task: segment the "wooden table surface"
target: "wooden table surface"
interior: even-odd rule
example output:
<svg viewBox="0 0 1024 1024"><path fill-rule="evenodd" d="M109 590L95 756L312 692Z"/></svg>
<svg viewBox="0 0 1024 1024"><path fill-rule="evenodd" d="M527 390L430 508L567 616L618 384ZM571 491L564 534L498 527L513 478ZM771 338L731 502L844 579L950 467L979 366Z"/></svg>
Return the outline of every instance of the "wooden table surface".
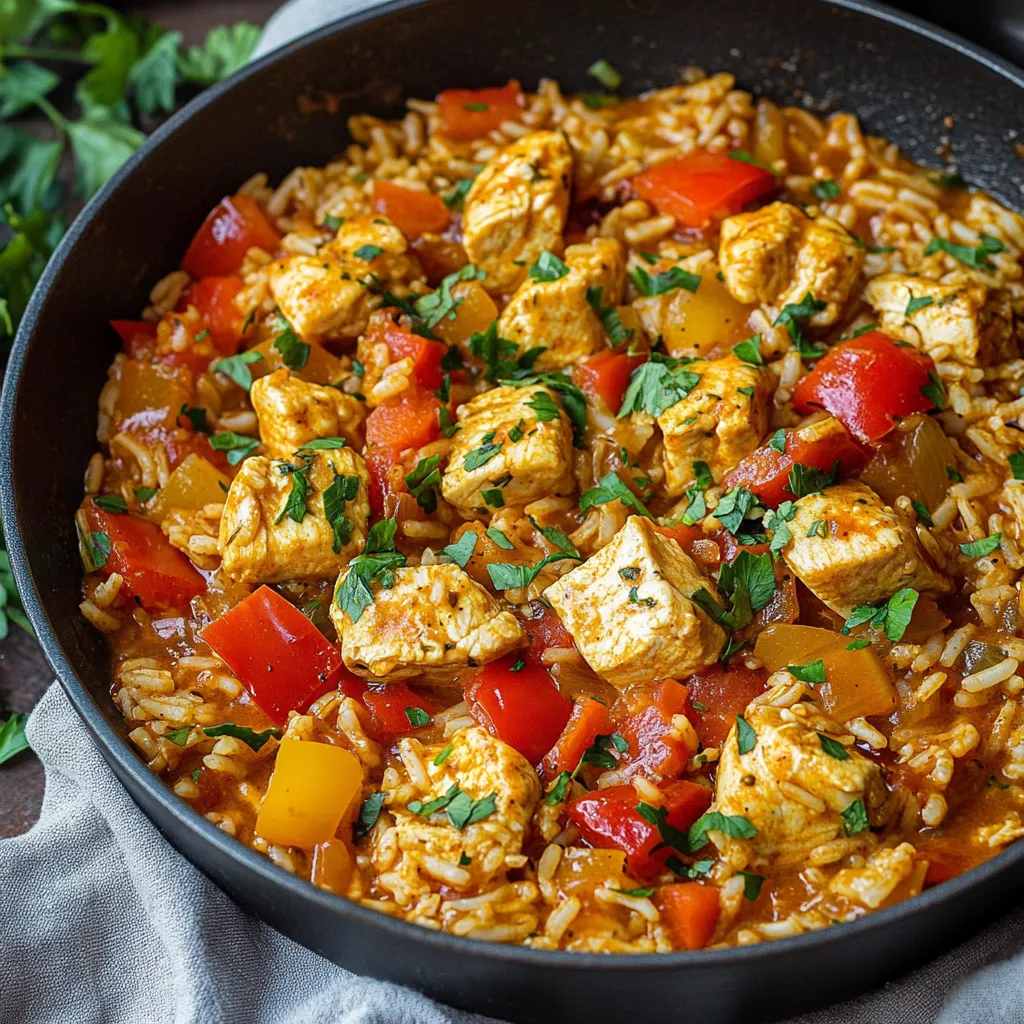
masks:
<svg viewBox="0 0 1024 1024"><path fill-rule="evenodd" d="M129 10L137 10L164 27L181 31L187 44L201 43L210 27L244 20L262 25L282 0L154 0L149 3L137 2L118 5ZM35 642L13 625L9 637L0 643L0 699L6 700L14 712L29 712L54 677ZM44 780L41 765L29 750L0 766L0 837L16 835L26 831L37 819L43 796Z"/></svg>

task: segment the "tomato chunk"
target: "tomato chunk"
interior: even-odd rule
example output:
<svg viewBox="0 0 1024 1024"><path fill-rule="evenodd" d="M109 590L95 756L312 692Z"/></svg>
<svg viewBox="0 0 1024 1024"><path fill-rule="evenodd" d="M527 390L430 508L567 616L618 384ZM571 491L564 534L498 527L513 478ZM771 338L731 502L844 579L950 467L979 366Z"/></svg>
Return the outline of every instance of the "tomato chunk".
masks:
<svg viewBox="0 0 1024 1024"><path fill-rule="evenodd" d="M702 230L713 221L739 212L746 205L775 191L779 182L774 174L764 168L733 158L728 154L699 150L686 156L659 164L632 178L633 188L639 196L652 204L660 213L672 215L681 227Z"/></svg>
<svg viewBox="0 0 1024 1024"><path fill-rule="evenodd" d="M520 621L530 641L530 646L523 655L528 659L540 665L540 658L544 651L550 648L571 648L575 646L573 639L556 611L548 605L540 601L533 601L528 605L529 617L524 614L520 615Z"/></svg>
<svg viewBox="0 0 1024 1024"><path fill-rule="evenodd" d="M525 97L518 81L511 80L504 86L476 90L462 89L445 90L437 96L442 122L441 134L454 141L468 141L479 138L498 128L502 122L518 120L525 104Z"/></svg>
<svg viewBox="0 0 1024 1024"><path fill-rule="evenodd" d="M792 500L796 497L789 488L789 479L794 463L828 472L838 460L841 476L847 476L856 473L866 465L871 453L847 431L831 433L809 441L801 441L800 431L785 431L784 451L780 452L766 443L738 463L723 479L723 486L727 488L742 486L751 491L764 505L774 508L786 500Z"/></svg>
<svg viewBox="0 0 1024 1024"><path fill-rule="evenodd" d="M494 735L521 753L532 765L537 765L558 739L573 710L572 703L560 693L550 675L537 665L527 663L514 653L484 666L466 689L472 715ZM513 667L522 661L522 668L513 672Z"/></svg>
<svg viewBox="0 0 1024 1024"><path fill-rule="evenodd" d="M577 701L573 706L572 713L556 743L543 759L543 768L547 777L552 778L563 771L575 772L585 751L591 747L599 735L609 735L615 730L606 705L594 698L586 697Z"/></svg>
<svg viewBox="0 0 1024 1024"><path fill-rule="evenodd" d="M195 278L233 274L240 268L249 247L258 247L272 253L278 249L281 239L258 203L247 194L226 197L211 211L190 244L182 260L182 268Z"/></svg>
<svg viewBox="0 0 1024 1024"><path fill-rule="evenodd" d="M619 412L632 372L649 358L646 353L629 355L626 350L608 349L577 363L573 372L576 385L593 401L599 399L603 401L609 411L615 414Z"/></svg>
<svg viewBox="0 0 1024 1024"><path fill-rule="evenodd" d="M194 597L206 591L206 582L185 555L171 545L157 524L127 514L107 513L89 501L87 516L92 533L105 533L110 540L110 554L101 572L107 577L116 571L123 579L122 592L136 600L148 611L183 607Z"/></svg>
<svg viewBox="0 0 1024 1024"><path fill-rule="evenodd" d="M125 346L130 352L133 341L138 335L150 340L156 337L156 324L147 321L127 320L111 320L110 325L117 333Z"/></svg>
<svg viewBox="0 0 1024 1024"><path fill-rule="evenodd" d="M391 683L376 689L367 688L362 698L372 717L372 731L376 738L399 736L411 732L420 727L412 722L406 710L419 709L431 716L439 709L433 701L415 693L406 683Z"/></svg>
<svg viewBox="0 0 1024 1024"><path fill-rule="evenodd" d="M387 399L371 412L366 423L366 443L382 445L396 453L409 449L422 447L441 436L438 415L441 404L437 398L428 391L410 388L393 398Z"/></svg>
<svg viewBox="0 0 1024 1024"><path fill-rule="evenodd" d="M652 692L643 696L642 705L618 720L618 733L629 743L624 759L628 762L630 771L641 773L656 781L678 777L684 770L689 759L697 753L696 749L691 749L680 739L673 735L673 717L679 715L688 716L692 713L689 704L687 688L673 679L665 679Z"/></svg>
<svg viewBox="0 0 1024 1024"><path fill-rule="evenodd" d="M639 800L635 789L628 784L591 792L576 798L567 805L567 816L578 828L585 841L598 848L623 850L627 856L627 864L631 874L645 876L658 872L672 851L665 846L657 828L635 810ZM662 785L667 823L681 830L688 830L706 810L711 801L711 789L683 779Z"/></svg>
<svg viewBox="0 0 1024 1024"><path fill-rule="evenodd" d="M448 352L448 346L442 342L425 338L406 330L395 324L389 314L374 314L367 335L367 342L385 341L393 362L408 358L412 359L414 375L423 388L432 392L441 386L443 378L442 361Z"/></svg>
<svg viewBox="0 0 1024 1024"><path fill-rule="evenodd" d="M937 378L934 363L929 356L908 345L898 343L882 332L876 330L833 347L819 360L814 369L797 383L793 395L795 409L805 414L820 408L830 412L855 436L866 442L877 442L891 430L898 419L935 408L935 403L926 392Z"/></svg>
<svg viewBox="0 0 1024 1024"><path fill-rule="evenodd" d="M202 637L232 670L260 708L277 726L284 726L291 710L305 710L313 700L337 686L344 669L340 653L300 610L267 586L261 587L202 631Z"/></svg>
<svg viewBox="0 0 1024 1024"><path fill-rule="evenodd" d="M738 715L742 713L753 698L765 692L767 673L763 670L752 670L744 666L728 667L716 664L700 671L686 681L692 711L690 717L703 747L720 747Z"/></svg>
<svg viewBox="0 0 1024 1024"><path fill-rule="evenodd" d="M194 305L201 315L203 328L209 332L210 339L220 352L226 355L235 354L241 341L245 319L234 303L235 298L244 286L241 277L232 275L205 277L189 285L183 292L178 308L183 311L189 305Z"/></svg>
<svg viewBox="0 0 1024 1024"><path fill-rule="evenodd" d="M658 887L655 897L655 902L674 939L676 946L688 950L700 949L708 944L714 934L720 914L720 904L718 891L715 887L697 882L687 882Z"/></svg>
<svg viewBox="0 0 1024 1024"><path fill-rule="evenodd" d="M424 232L442 232L449 222L449 212L441 198L428 192L405 188L379 178L373 182L373 201L374 209L385 216L395 224L409 240L417 240Z"/></svg>

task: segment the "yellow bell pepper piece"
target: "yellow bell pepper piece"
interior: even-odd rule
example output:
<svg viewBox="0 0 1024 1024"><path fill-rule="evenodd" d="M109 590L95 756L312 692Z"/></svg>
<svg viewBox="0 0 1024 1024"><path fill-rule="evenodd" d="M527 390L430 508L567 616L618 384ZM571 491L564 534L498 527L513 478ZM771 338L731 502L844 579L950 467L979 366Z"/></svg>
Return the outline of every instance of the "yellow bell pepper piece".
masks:
<svg viewBox="0 0 1024 1024"><path fill-rule="evenodd" d="M255 830L258 835L274 844L310 849L331 839L363 783L363 770L358 758L349 751L334 745L303 740L285 739L280 745L270 783L257 818Z"/></svg>
<svg viewBox="0 0 1024 1024"><path fill-rule="evenodd" d="M199 510L210 504L222 504L229 484L229 479L207 460L194 452L188 456L170 475L165 485L159 491L152 505L146 511L151 518L162 521L172 507Z"/></svg>

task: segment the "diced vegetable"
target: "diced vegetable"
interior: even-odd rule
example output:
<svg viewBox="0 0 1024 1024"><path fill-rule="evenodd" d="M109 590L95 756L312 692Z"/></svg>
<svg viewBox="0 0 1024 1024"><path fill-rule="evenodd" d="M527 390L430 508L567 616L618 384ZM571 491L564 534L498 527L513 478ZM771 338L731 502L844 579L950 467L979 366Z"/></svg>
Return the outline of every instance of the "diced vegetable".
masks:
<svg viewBox="0 0 1024 1024"><path fill-rule="evenodd" d="M374 313L365 337L368 343L384 342L388 347L393 363L409 357L413 362L413 373L424 389L434 391L441 386L443 377L441 363L448 351L448 346L442 342L427 339L399 327L387 313Z"/></svg>
<svg viewBox="0 0 1024 1024"><path fill-rule="evenodd" d="M610 849L587 849L571 846L566 848L559 861L555 877L559 889L569 894L579 891L581 896L588 890L592 891L610 879L616 884L626 882L626 859L623 851Z"/></svg>
<svg viewBox="0 0 1024 1024"><path fill-rule="evenodd" d="M314 851L311 872L311 881L317 887L326 889L338 895L344 895L352 876L354 865L353 859L344 840L333 838L317 845Z"/></svg>
<svg viewBox="0 0 1024 1024"><path fill-rule="evenodd" d="M494 735L520 752L532 764L537 765L558 739L573 710L573 704L561 694L549 674L537 665L525 662L515 653L484 666L465 691L473 716Z"/></svg>
<svg viewBox="0 0 1024 1024"><path fill-rule="evenodd" d="M749 669L742 665L726 666L715 664L704 669L685 680L691 707L690 717L702 745L706 747L720 747L735 722L736 716L742 713L753 699L764 692L767 675L763 670Z"/></svg>
<svg viewBox="0 0 1024 1024"><path fill-rule="evenodd" d="M438 415L441 404L435 396L428 391L415 388L408 388L397 396L387 399L372 411L366 422L366 443L384 446L396 453L409 449L422 447L441 436Z"/></svg>
<svg viewBox="0 0 1024 1024"><path fill-rule="evenodd" d="M577 363L573 371L574 382L591 401L602 400L609 413L618 414L633 371L649 359L646 352L630 355L625 346L619 349L608 349Z"/></svg>
<svg viewBox="0 0 1024 1024"><path fill-rule="evenodd" d="M432 328L433 333L450 345L455 344L468 353L468 343L473 334L485 332L498 315L498 310L494 301L479 282L474 281L456 283L451 289L453 297L460 301L455 311L455 320L444 317Z"/></svg>
<svg viewBox="0 0 1024 1024"><path fill-rule="evenodd" d="M194 453L187 456L183 461L170 475L165 485L159 490L155 499L147 511L148 517L161 522L171 508L181 508L199 510L209 504L222 504L229 484L228 478L203 457Z"/></svg>
<svg viewBox="0 0 1024 1024"><path fill-rule="evenodd" d="M620 715L616 706L617 731L628 744L624 759L632 770L655 781L674 778L682 774L688 761L697 751L691 748L675 734L673 719L676 715L687 716L693 712L689 704L687 688L673 679L665 679L652 690L636 692L627 713Z"/></svg>
<svg viewBox="0 0 1024 1024"><path fill-rule="evenodd" d="M202 637L229 666L263 712L278 726L285 725L290 711L306 709L313 700L339 685L339 681L347 672L342 665L340 653L298 609L269 587L263 586L202 630Z"/></svg>
<svg viewBox="0 0 1024 1024"><path fill-rule="evenodd" d="M452 239L429 233L415 240L412 247L418 256L429 284L435 289L448 274L456 273L469 262L463 246L458 242ZM442 332L435 327L432 332L442 337ZM457 293L453 287L453 295Z"/></svg>
<svg viewBox="0 0 1024 1024"><path fill-rule="evenodd" d="M524 653L524 657L539 664L542 653L549 648L571 648L575 646L573 639L555 610L543 602L535 601L528 606L530 614L528 619L525 614L520 616L520 621L530 641L530 645Z"/></svg>
<svg viewBox="0 0 1024 1024"><path fill-rule="evenodd" d="M349 750L330 744L297 739L284 739L276 754L274 770L256 820L255 832L270 843L309 849L333 839L340 823L362 786L363 772L359 759Z"/></svg>
<svg viewBox="0 0 1024 1024"><path fill-rule="evenodd" d="M443 231L449 220L449 212L442 199L429 192L404 188L382 178L373 181L373 208L393 222L411 241L426 233Z"/></svg>
<svg viewBox="0 0 1024 1024"><path fill-rule="evenodd" d="M343 375L340 360L317 342L309 342L309 352L306 363L301 370L294 371L298 377L312 383L329 386L337 381ZM255 346L250 350L259 353L261 358L248 365L252 378L256 379L286 366L282 354L274 347L272 338Z"/></svg>
<svg viewBox="0 0 1024 1024"><path fill-rule="evenodd" d="M585 751L592 746L598 735L610 735L614 730L606 705L595 699L585 696L574 703L571 715L556 743L543 759L544 774L549 778L553 778L563 771L575 772Z"/></svg>
<svg viewBox="0 0 1024 1024"><path fill-rule="evenodd" d="M370 712L372 720L372 731L375 737L380 739L404 735L420 727L409 716L406 709L419 709L431 718L438 709L434 702L414 692L407 684L399 682L384 685L376 689L367 688L362 696L362 701Z"/></svg>
<svg viewBox="0 0 1024 1024"><path fill-rule="evenodd" d="M106 534L110 542L110 554L101 572L107 577L116 572L123 578L122 594L138 600L148 612L183 607L194 597L206 591L206 583L185 555L172 546L157 525L128 514L104 512L90 500L86 507L87 518L92 532Z"/></svg>
<svg viewBox="0 0 1024 1024"><path fill-rule="evenodd" d="M716 277L717 269L712 263L702 270L700 285L695 293L681 287L672 291L662 300L666 305L660 317L661 337L669 354L677 357L706 355L714 348L729 348L749 338L751 334L746 322L754 307L740 303Z"/></svg>
<svg viewBox="0 0 1024 1024"><path fill-rule="evenodd" d="M626 853L630 873L646 877L660 870L672 850L664 843L656 826L641 815L635 808L640 801L632 785L611 787L585 794L567 804L567 816L576 825L585 841L594 847L619 849ZM683 779L661 785L667 824L681 830L688 830L711 803L711 789Z"/></svg>
<svg viewBox="0 0 1024 1024"><path fill-rule="evenodd" d="M801 440L800 431L784 431L784 451L780 452L767 442L739 462L723 479L723 486L727 488L742 486L751 491L764 505L774 508L786 500L793 500L796 496L789 489L789 479L794 463L828 473L838 460L842 477L855 473L865 465L870 453L847 431L826 434L808 441Z"/></svg>
<svg viewBox="0 0 1024 1024"><path fill-rule="evenodd" d="M639 196L652 204L661 214L671 214L682 228L703 229L713 221L739 212L746 205L775 191L778 186L776 176L764 168L731 157L726 153L715 153L699 150L689 155L657 165L631 179L633 187Z"/></svg>
<svg viewBox="0 0 1024 1024"><path fill-rule="evenodd" d="M437 98L442 122L441 133L449 139L459 142L468 141L482 137L499 127L503 121L518 120L525 104L525 97L518 82L513 80L501 87L493 87L475 90L465 89L452 89L441 92Z"/></svg>
<svg viewBox="0 0 1024 1024"><path fill-rule="evenodd" d="M827 629L803 625L779 625L764 630L758 637L755 646L755 655L770 673L792 664L803 664L811 660L812 653L840 638L841 634Z"/></svg>
<svg viewBox="0 0 1024 1024"><path fill-rule="evenodd" d="M208 331L211 341L222 354L231 355L236 352L240 343L246 319L233 300L244 287L241 277L232 275L205 277L186 287L177 308L184 310L189 305L195 306L202 318L202 328Z"/></svg>
<svg viewBox="0 0 1024 1024"><path fill-rule="evenodd" d="M240 268L249 248L258 247L275 254L280 244L280 237L257 202L248 195L227 196L211 211L190 244L182 260L182 268L195 278L233 274Z"/></svg>
<svg viewBox="0 0 1024 1024"><path fill-rule="evenodd" d="M826 352L811 371L797 383L793 393L794 407L804 415L820 408L832 414L852 433L863 441L876 442L890 432L898 419L934 408L935 403L929 393L934 388L935 366L930 357L910 346L899 343L877 330L837 345Z"/></svg>
<svg viewBox="0 0 1024 1024"><path fill-rule="evenodd" d="M658 887L655 902L678 947L688 950L704 949L714 934L720 914L720 902L717 888L698 882L686 882Z"/></svg>
<svg viewBox="0 0 1024 1024"><path fill-rule="evenodd" d="M936 419L917 413L889 435L860 475L860 479L878 493L886 503L892 504L902 494L922 503L930 513L944 501L950 482L946 467L956 465L956 457L952 445Z"/></svg>
<svg viewBox="0 0 1024 1024"><path fill-rule="evenodd" d="M127 360L122 367L113 418L119 429L131 431L160 426L170 428L176 425L182 405L189 402L190 390L181 372L164 364Z"/></svg>
<svg viewBox="0 0 1024 1024"><path fill-rule="evenodd" d="M134 339L140 335L148 340L156 337L156 324L147 321L127 320L111 320L110 325L117 333L126 347L131 352L130 346Z"/></svg>

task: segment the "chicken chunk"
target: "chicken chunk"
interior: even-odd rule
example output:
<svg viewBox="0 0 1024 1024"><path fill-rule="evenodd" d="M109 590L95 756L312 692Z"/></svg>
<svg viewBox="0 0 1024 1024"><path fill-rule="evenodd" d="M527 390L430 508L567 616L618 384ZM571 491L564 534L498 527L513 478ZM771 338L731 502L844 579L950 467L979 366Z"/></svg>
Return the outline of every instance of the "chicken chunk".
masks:
<svg viewBox="0 0 1024 1024"><path fill-rule="evenodd" d="M254 381L249 395L259 421L260 438L272 458L289 459L297 449L313 440L328 437L342 437L354 448L362 448L365 407L358 399L335 388L311 384L291 375L287 369L281 369Z"/></svg>
<svg viewBox="0 0 1024 1024"><path fill-rule="evenodd" d="M561 253L563 231L568 209L572 169L572 154L566 138L557 131L538 131L527 135L501 150L477 175L465 199L463 219L463 244L471 262L488 273L483 285L493 294L510 293L523 281L529 268L545 250Z"/></svg>
<svg viewBox="0 0 1024 1024"><path fill-rule="evenodd" d="M337 602L337 593L329 611L340 641L343 660L350 671L372 681L381 682L417 676L446 681L465 668L486 664L524 645L526 636L519 622L511 612L502 610L492 596L455 564L437 564L395 569L393 587L386 589L374 582L375 600L354 623ZM344 570L338 580L339 588L349 570Z"/></svg>
<svg viewBox="0 0 1024 1024"><path fill-rule="evenodd" d="M461 890L472 888L488 889L511 869L522 866L521 853L526 830L541 794L538 776L524 757L481 727L470 727L454 733L441 764L435 762L447 745L425 746L412 737L399 742L399 753L406 766L415 766L407 772L419 795L413 800L387 805L395 826L375 830L373 860L390 865L377 880L403 906L443 886ZM424 815L424 808L433 802L438 809Z"/></svg>
<svg viewBox="0 0 1024 1024"><path fill-rule="evenodd" d="M788 304L799 304L808 293L826 305L806 321L813 326L830 326L838 319L857 281L864 263L865 253L840 224L826 217L810 218L790 203L776 202L761 209L727 218L722 222L719 261L726 286L735 298L746 303L761 302L780 308Z"/></svg>
<svg viewBox="0 0 1024 1024"><path fill-rule="evenodd" d="M622 245L614 239L598 238L591 242L568 246L563 257L569 273L554 281L525 280L502 312L497 327L499 336L516 342L521 353L536 347L545 347L533 366L539 370L553 370L568 366L608 345L607 335L599 317L587 300L588 289L601 288L601 305L612 306L621 303L625 280L625 255Z"/></svg>
<svg viewBox="0 0 1024 1024"><path fill-rule="evenodd" d="M944 284L926 278L894 273L882 275L869 282L863 296L875 308L881 328L890 335L905 341L938 358L951 358L970 366L986 365L1012 358L1016 353L1013 329L1013 312L1009 294L1005 291L992 289L977 281Z"/></svg>
<svg viewBox="0 0 1024 1024"><path fill-rule="evenodd" d="M844 810L853 822L857 800L863 805L868 821L874 823L887 793L879 767L852 747L853 740L838 723L824 715L806 701L787 708L764 705L750 705L743 716L757 739L745 755L739 752L735 725L720 748L715 797L710 810L747 819L757 832L751 838L737 839L712 831L710 836L728 861L739 870L755 859L773 860L778 868L802 864L811 849L844 835ZM843 760L829 754L818 734L841 744L848 756Z"/></svg>
<svg viewBox="0 0 1024 1024"><path fill-rule="evenodd" d="M408 251L406 239L400 230L380 215L350 218L341 225L334 240L322 247L316 255L291 255L275 262L269 272L269 288L275 302L295 332L305 341L331 341L356 338L366 327L370 313L381 304L380 290L388 289L402 293L413 284L425 281L417 256ZM375 285L373 292L366 285L371 282Z"/></svg>
<svg viewBox="0 0 1024 1024"><path fill-rule="evenodd" d="M363 457L348 448L306 453L289 462L255 455L244 460L230 486L220 524L219 543L223 569L238 582L253 584L331 578L364 548L367 534L369 477ZM336 499L343 499L342 513L329 522L327 513L334 508Z"/></svg>
<svg viewBox="0 0 1024 1024"><path fill-rule="evenodd" d="M885 903L900 884L912 874L916 859L916 849L909 843L902 843L894 848L885 848L874 852L863 866L843 868L835 874L829 884L830 890L858 902L871 909L877 909Z"/></svg>
<svg viewBox="0 0 1024 1024"><path fill-rule="evenodd" d="M847 617L855 606L882 602L904 587L936 594L950 593L952 582L933 566L916 535L913 524L900 513L885 504L872 489L859 482L847 482L801 498L795 504L795 515L788 525L791 537L782 554L795 575L832 610Z"/></svg>
<svg viewBox="0 0 1024 1024"><path fill-rule="evenodd" d="M702 589L717 601L717 590L675 541L660 534L649 519L633 515L606 547L543 591L573 637L578 650L594 671L619 688L647 679L687 675L716 661L725 641L724 631L690 598Z"/></svg>
<svg viewBox="0 0 1024 1024"><path fill-rule="evenodd" d="M665 492L670 496L679 496L694 480L693 462L697 460L707 463L716 481L744 457L757 448L769 425L769 413L776 378L767 368L755 366L731 355L713 361L695 361L684 368L701 378L687 396L664 411L656 420L664 433Z"/></svg>
<svg viewBox="0 0 1024 1024"><path fill-rule="evenodd" d="M523 387L501 386L483 393L460 408L458 420L461 429L453 436L449 461L442 480L442 493L447 501L461 510L486 512L487 506L520 505L546 496L572 494L575 486L571 471L572 451L572 434L568 419L556 395L543 385ZM502 496L501 503L496 502L493 495L483 495L488 490L499 490Z"/></svg>

